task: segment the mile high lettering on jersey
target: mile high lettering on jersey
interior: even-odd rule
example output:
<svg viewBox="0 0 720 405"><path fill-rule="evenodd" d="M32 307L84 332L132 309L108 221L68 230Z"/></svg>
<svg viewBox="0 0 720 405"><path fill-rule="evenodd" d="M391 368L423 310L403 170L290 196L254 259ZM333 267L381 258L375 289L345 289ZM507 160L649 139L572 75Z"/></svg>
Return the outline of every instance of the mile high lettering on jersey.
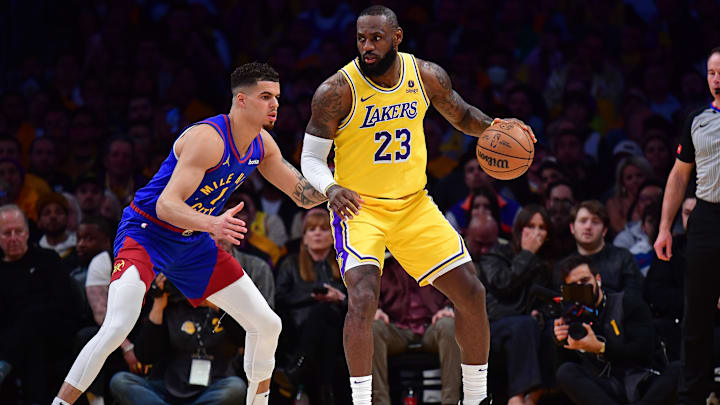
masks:
<svg viewBox="0 0 720 405"><path fill-rule="evenodd" d="M406 102L384 106L369 105L365 106L366 111L363 123L359 128L367 128L374 127L379 122L385 122L401 118L406 118L413 119L417 117L417 101L413 101L411 102Z"/></svg>

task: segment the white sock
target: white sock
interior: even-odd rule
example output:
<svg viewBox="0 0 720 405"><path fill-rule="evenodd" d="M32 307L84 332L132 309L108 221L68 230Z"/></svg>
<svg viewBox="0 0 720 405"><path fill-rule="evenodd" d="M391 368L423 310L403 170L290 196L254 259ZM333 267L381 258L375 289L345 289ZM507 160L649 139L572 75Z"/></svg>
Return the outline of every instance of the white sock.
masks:
<svg viewBox="0 0 720 405"><path fill-rule="evenodd" d="M57 397L55 397L51 405L70 405L69 403Z"/></svg>
<svg viewBox="0 0 720 405"><path fill-rule="evenodd" d="M487 397L487 378L488 366L487 364L479 365L473 365L461 364L463 388L464 397L462 403L464 405L479 405L479 403Z"/></svg>
<svg viewBox="0 0 720 405"><path fill-rule="evenodd" d="M350 377L350 382L352 393L353 405L371 405L372 389L372 374L367 376L355 377Z"/></svg>

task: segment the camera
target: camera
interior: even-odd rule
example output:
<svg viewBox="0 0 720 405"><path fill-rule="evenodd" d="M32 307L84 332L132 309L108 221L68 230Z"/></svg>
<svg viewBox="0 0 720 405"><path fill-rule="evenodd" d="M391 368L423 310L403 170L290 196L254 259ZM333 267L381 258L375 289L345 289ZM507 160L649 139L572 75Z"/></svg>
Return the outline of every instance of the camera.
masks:
<svg viewBox="0 0 720 405"><path fill-rule="evenodd" d="M569 326L568 332L569 336L576 340L584 338L588 333L582 323L591 324L598 320L598 312L595 301L595 296L592 284L566 284L561 286L561 294L562 316L563 322Z"/></svg>
<svg viewBox="0 0 720 405"><path fill-rule="evenodd" d="M588 334L582 323L590 324L598 320L598 311L596 307L596 298L591 284L566 284L561 286L561 293L559 296L556 291L537 285L532 286L529 293L529 302L539 301L544 304L542 310L547 319L562 318L564 323L569 326L569 336L576 340L581 339Z"/></svg>

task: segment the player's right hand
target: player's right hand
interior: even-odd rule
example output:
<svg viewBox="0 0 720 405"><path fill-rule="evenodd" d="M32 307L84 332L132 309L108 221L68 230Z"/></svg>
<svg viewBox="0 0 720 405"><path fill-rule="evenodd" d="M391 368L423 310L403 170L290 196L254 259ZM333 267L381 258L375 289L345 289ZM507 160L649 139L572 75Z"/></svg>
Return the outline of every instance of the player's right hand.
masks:
<svg viewBox="0 0 720 405"><path fill-rule="evenodd" d="M353 218L353 216L358 215L361 205L364 201L359 194L353 191L336 184L334 184L328 189L327 194L330 207L341 219L345 220Z"/></svg>
<svg viewBox="0 0 720 405"><path fill-rule="evenodd" d="M245 222L235 217L236 214L241 211L244 206L244 202L240 202L239 204L216 217L212 217L212 221L209 232L217 242L228 242L234 245L239 245L247 230Z"/></svg>
<svg viewBox="0 0 720 405"><path fill-rule="evenodd" d="M655 251L658 258L665 261L669 261L672 255L672 236L669 230L665 229L666 230L660 230L657 238L654 244Z"/></svg>

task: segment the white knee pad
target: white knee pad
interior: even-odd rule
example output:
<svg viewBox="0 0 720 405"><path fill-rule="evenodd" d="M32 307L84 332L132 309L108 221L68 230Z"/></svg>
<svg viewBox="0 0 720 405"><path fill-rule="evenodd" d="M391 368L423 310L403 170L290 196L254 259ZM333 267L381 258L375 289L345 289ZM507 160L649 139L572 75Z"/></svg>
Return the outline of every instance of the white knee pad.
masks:
<svg viewBox="0 0 720 405"><path fill-rule="evenodd" d="M227 312L231 316L245 329L246 333L244 364L244 369L248 378L252 382L259 382L269 379L272 375L275 363L275 353L279 336L282 328L280 318L274 313L248 276L243 276L235 282L210 296L208 300Z"/></svg>
<svg viewBox="0 0 720 405"><path fill-rule="evenodd" d="M146 287L144 283L140 278L138 270L135 266L130 266L120 278L110 284L108 298L106 315L104 321L96 335L88 342L79 354L65 380L68 383L79 390L84 392L92 382L99 372L105 360L123 341L131 331L139 316Z"/></svg>

